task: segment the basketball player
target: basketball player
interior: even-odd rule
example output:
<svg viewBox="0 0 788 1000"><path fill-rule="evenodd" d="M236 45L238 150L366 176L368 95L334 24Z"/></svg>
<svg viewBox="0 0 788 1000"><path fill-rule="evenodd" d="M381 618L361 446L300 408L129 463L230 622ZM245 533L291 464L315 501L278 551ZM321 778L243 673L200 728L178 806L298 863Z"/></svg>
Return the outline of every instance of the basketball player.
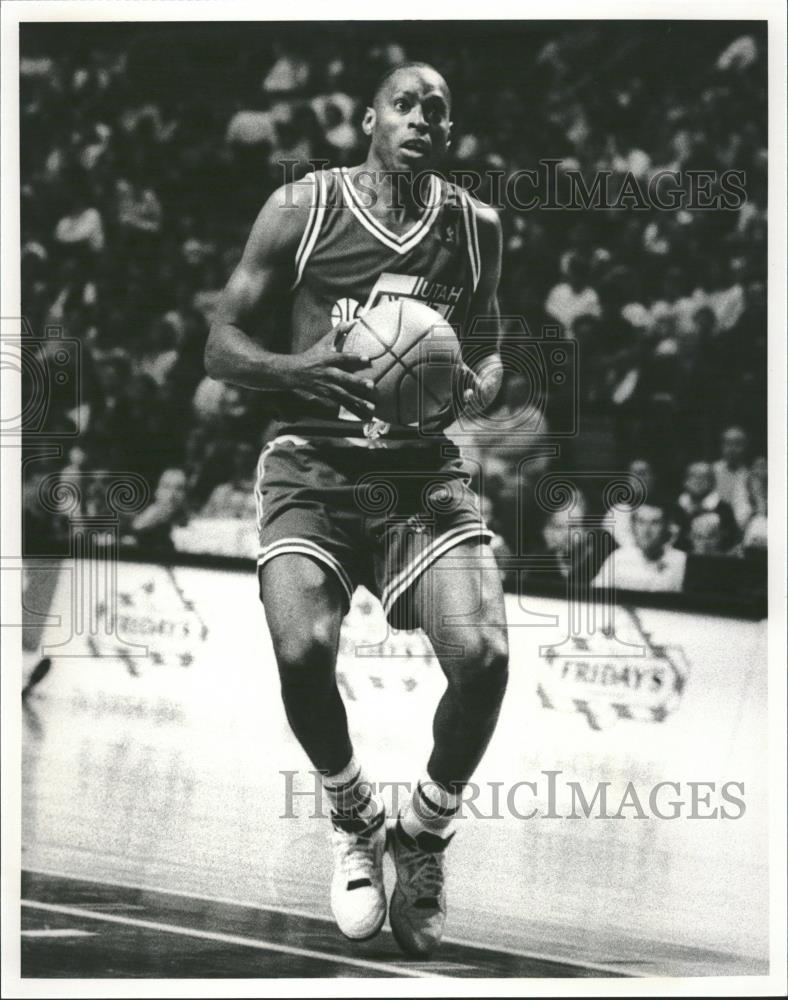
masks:
<svg viewBox="0 0 788 1000"><path fill-rule="evenodd" d="M389 847L398 876L389 911L392 930L404 951L425 956L439 943L445 921L444 856L463 791L493 734L506 684L508 651L501 583L465 465L445 433L390 426L374 418L374 394L367 359L335 349L359 312L396 297L411 296L442 312L463 336L473 316L498 317L496 296L501 260L501 232L497 214L433 173L449 145L451 96L444 78L428 65L410 62L382 78L362 121L371 146L362 166L316 172L275 192L260 211L240 262L223 294L206 349L206 367L212 378L271 393L277 414L259 462L256 494L260 529L259 586L279 670L285 712L293 731L323 781L331 805L336 868L330 895L339 929L350 939L369 939L379 931L387 915L382 870L386 839L384 808L354 752L334 674L340 630L355 587L362 583L378 596L393 627L422 628L430 638L448 683L434 718L434 744L424 774L390 830ZM475 368L473 391L486 406L500 388L500 362L495 341ZM284 292L289 319L277 330L275 310ZM389 485L390 509L380 511L381 483Z"/></svg>

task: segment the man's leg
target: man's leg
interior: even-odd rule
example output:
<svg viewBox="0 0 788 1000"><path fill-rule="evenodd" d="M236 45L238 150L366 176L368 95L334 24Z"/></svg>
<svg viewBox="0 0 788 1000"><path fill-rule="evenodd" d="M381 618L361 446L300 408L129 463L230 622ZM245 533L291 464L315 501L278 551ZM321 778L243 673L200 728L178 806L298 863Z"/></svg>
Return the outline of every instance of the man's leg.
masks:
<svg viewBox="0 0 788 1000"><path fill-rule="evenodd" d="M344 596L340 584L331 571L323 568L314 560L304 555L287 552L261 566L261 597L279 671L283 704L291 728L316 770L332 775L342 771L351 760L352 752L345 708L336 684L335 669L343 611Z"/></svg>
<svg viewBox="0 0 788 1000"><path fill-rule="evenodd" d="M435 949L442 936L446 908L443 873L443 853L451 837L451 823L458 810L463 786L468 782L486 750L498 719L508 677L508 645L500 574L488 545L470 540L454 548L436 561L415 584L412 596L416 620L432 642L448 684L437 708L433 724L434 745L424 776L419 780L408 804L401 812L392 837L392 852L397 870L397 885L391 903L391 925L398 942L407 952L424 955Z"/></svg>
<svg viewBox="0 0 788 1000"><path fill-rule="evenodd" d="M345 599L344 592L334 574L306 555L286 552L264 564L260 571L261 595L279 671L283 703L290 726L316 770L323 772L323 786L332 808L335 873L331 890L332 908L341 931L352 939L366 939L377 933L385 920L386 906L382 880L382 857L385 844L384 814L379 798L371 794L369 785L353 753L344 705L336 683L335 669Z"/></svg>
<svg viewBox="0 0 788 1000"><path fill-rule="evenodd" d="M430 639L447 680L447 688L437 708L433 724L434 745L427 767L430 780L458 797L480 762L495 729L508 678L508 643L503 595L499 571L489 545L471 541L455 547L434 563L417 583L414 597L419 614L417 620Z"/></svg>

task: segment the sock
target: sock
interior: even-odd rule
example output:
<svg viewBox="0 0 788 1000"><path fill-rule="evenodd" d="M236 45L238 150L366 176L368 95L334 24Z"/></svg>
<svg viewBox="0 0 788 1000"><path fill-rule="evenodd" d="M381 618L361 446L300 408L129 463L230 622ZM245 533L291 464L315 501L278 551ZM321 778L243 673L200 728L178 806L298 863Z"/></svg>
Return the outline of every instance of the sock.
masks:
<svg viewBox="0 0 788 1000"><path fill-rule="evenodd" d="M400 814L400 822L403 829L409 836L414 837L423 832L427 832L438 835L445 839L449 836L453 828L453 822L460 808L461 796L448 791L425 774L417 783L409 801Z"/></svg>
<svg viewBox="0 0 788 1000"><path fill-rule="evenodd" d="M372 785L368 781L354 754L347 766L335 774L322 776L323 788L328 799L334 816L340 819L373 819L381 811L382 805L381 801L373 792Z"/></svg>

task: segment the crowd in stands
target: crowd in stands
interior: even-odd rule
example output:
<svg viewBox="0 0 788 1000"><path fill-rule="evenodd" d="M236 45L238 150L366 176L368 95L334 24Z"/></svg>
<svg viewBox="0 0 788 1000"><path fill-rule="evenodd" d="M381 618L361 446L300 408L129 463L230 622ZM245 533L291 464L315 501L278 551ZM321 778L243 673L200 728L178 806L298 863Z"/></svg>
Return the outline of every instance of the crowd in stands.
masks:
<svg viewBox="0 0 788 1000"><path fill-rule="evenodd" d="M505 316L522 317L535 344L551 326L578 346L566 391L549 393L533 404L533 461L502 446L484 458L486 516L497 531L502 562L525 552L545 557L537 572L563 579L576 570L601 587L611 572L642 590L681 590L688 556L743 558L766 547L766 33L720 21L709 25L581 24L499 27L443 35L395 25L336 25L326 32L269 26L212 37L209 28L110 26L67 36L24 29L21 44L21 256L23 313L35 338L55 329L76 345L71 391L52 389L44 432L73 435L62 459L37 458L33 438L26 451L25 518L27 548L51 546L64 526L41 506L42 481L80 481L84 510L101 505L101 491L116 473L133 473L149 487L149 501L123 521L123 537L147 547L223 545L253 555L255 461L268 419L264 395L216 383L204 374L203 350L215 306L261 204L276 186L309 170L311 161L361 162L365 148L359 122L373 82L385 68L412 57L436 63L453 87L455 128L449 170L476 171L483 181L478 197L489 200L488 180L557 160L559 172L581 171L589 188L600 170L646 185L660 171L713 171L712 193L726 172L739 171L746 196L734 207L500 208L505 242L500 308ZM645 489L643 505L605 509L602 485L575 484L576 510L543 511L533 485L544 473L626 469ZM573 551L573 523L594 514L609 542L589 553ZM516 409L528 387L513 375L497 405ZM252 526L228 535L204 527L221 520ZM576 434L553 438L568 416L576 416ZM559 442L551 458L538 445ZM57 351L56 337L42 351Z"/></svg>

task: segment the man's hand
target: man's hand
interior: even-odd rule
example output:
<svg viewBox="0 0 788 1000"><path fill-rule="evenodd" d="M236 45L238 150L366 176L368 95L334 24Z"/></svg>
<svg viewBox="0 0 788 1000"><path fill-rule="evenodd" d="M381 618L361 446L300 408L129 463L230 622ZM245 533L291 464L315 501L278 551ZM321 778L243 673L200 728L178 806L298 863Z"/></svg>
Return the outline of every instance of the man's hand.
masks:
<svg viewBox="0 0 788 1000"><path fill-rule="evenodd" d="M486 412L494 402L500 391L503 377L503 366L499 355L495 353L487 356L478 364L475 371L463 363L463 370L462 377L466 385L463 391L463 400L465 408L471 412L479 414Z"/></svg>
<svg viewBox="0 0 788 1000"><path fill-rule="evenodd" d="M307 394L313 398L343 406L364 420L374 415L374 382L355 373L369 367L369 358L361 355L341 352L337 346L354 325L352 321L338 324L324 337L309 349L291 357L285 382L287 388Z"/></svg>
<svg viewBox="0 0 788 1000"><path fill-rule="evenodd" d="M368 421L374 412L372 381L356 373L368 367L368 359L340 352L335 342L352 327L352 323L340 324L303 354L278 353L266 341L268 328L266 310L292 283L293 263L314 203L315 189L312 182L303 180L279 189L271 195L255 221L241 260L232 275L217 308L205 351L206 371L212 378L256 390L278 392L285 389L305 398L344 407Z"/></svg>

